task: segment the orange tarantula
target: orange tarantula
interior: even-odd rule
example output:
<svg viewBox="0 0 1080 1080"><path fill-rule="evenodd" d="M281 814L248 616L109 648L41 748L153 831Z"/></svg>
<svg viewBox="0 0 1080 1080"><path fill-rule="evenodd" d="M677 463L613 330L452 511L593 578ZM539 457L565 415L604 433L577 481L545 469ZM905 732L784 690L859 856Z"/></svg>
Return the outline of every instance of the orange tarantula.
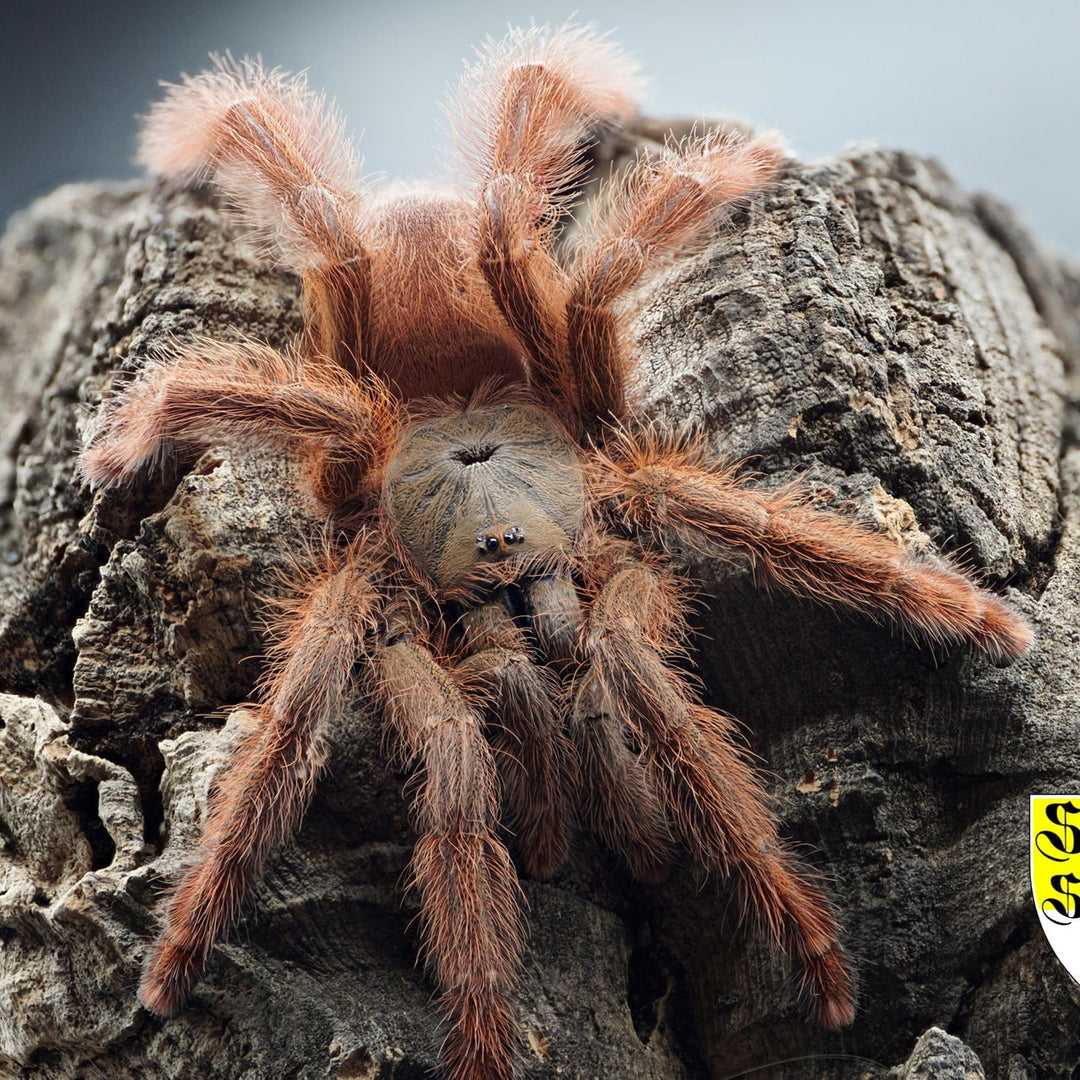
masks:
<svg viewBox="0 0 1080 1080"><path fill-rule="evenodd" d="M447 1018L443 1060L450 1078L509 1078L517 1052L514 989L526 937L509 835L528 874L548 877L566 855L570 825L580 819L646 881L665 874L674 844L732 885L746 913L790 957L811 1012L828 1027L850 1022L854 991L828 900L782 839L760 780L738 744L734 720L699 702L673 658L685 634L686 594L671 549L747 562L759 583L896 624L923 640L969 642L1000 661L1023 655L1031 634L1019 616L952 565L904 556L887 537L810 504L797 488L757 490L693 441L639 422L631 389L635 359L625 301L674 255L706 239L721 209L774 179L785 157L776 139L708 134L640 160L610 186L567 255L553 245L594 136L634 115L634 69L606 40L583 28L513 32L469 68L452 112L466 174L461 186L362 188L337 114L301 80L229 60L172 88L147 119L140 154L153 173L182 181L212 179L302 277L306 330L285 354L250 340L174 344L115 398L81 460L94 485L119 485L171 450L240 442L287 448L301 457L309 492L326 513L325 558L298 577L261 687L260 724L244 736L215 794L199 852L175 890L139 989L144 1006L165 1017L177 1011L270 853L298 826L325 756L323 731L358 671L384 713L390 745L417 773L413 814L418 836L410 872L421 902L425 954Z"/></svg>

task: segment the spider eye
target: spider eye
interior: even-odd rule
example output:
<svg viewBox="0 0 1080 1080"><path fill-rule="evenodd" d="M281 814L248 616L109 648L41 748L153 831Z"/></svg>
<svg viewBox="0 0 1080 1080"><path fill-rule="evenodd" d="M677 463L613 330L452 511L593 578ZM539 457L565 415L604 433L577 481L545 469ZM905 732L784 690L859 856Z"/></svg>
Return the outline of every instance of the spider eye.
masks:
<svg viewBox="0 0 1080 1080"><path fill-rule="evenodd" d="M486 537L485 546L488 551L493 551L497 549L499 545L499 538L493 534Z"/></svg>

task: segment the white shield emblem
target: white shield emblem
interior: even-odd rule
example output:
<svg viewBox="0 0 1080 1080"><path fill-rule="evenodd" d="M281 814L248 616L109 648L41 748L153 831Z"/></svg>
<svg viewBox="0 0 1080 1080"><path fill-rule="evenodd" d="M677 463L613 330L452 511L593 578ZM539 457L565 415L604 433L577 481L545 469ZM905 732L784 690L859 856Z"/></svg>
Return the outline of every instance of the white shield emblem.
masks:
<svg viewBox="0 0 1080 1080"><path fill-rule="evenodd" d="M1030 800L1030 857L1032 890L1040 922L1046 937L1058 958L1074 980L1080 982L1080 795L1031 795Z"/></svg>

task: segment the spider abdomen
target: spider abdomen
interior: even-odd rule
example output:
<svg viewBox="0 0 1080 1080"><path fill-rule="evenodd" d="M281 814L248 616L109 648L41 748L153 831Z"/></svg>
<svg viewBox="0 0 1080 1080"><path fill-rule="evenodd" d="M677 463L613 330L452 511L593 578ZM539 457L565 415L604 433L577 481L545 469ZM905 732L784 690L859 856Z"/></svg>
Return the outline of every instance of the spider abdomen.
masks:
<svg viewBox="0 0 1080 1080"><path fill-rule="evenodd" d="M384 479L383 502L387 519L413 561L441 588L458 584L480 565L522 554L569 554L573 549L584 514L584 482L579 452L560 425L539 408L516 403L485 405L419 421L408 427L391 456Z"/></svg>

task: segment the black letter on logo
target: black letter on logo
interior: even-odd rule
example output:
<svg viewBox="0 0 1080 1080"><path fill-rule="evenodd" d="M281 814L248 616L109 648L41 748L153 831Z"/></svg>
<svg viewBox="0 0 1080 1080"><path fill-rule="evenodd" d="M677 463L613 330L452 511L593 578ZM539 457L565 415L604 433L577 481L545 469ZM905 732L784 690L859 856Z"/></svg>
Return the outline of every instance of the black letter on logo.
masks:
<svg viewBox="0 0 1080 1080"><path fill-rule="evenodd" d="M1068 925L1071 921L1080 917L1080 895L1071 893L1069 889L1069 884L1080 884L1080 878L1070 873L1065 875L1052 875L1051 880L1051 885L1054 890L1064 896L1064 902L1053 898L1047 898L1042 901L1043 913L1052 922L1058 925ZM1054 918L1046 909L1048 904L1060 918Z"/></svg>
<svg viewBox="0 0 1080 1080"><path fill-rule="evenodd" d="M1067 814L1080 814L1080 807L1070 801L1062 803L1051 803L1046 806L1045 815L1052 823L1061 827L1063 836L1059 837L1049 830L1043 830L1036 835L1035 845L1040 854L1047 858L1057 862L1067 861L1070 856L1080 853L1080 827L1067 824ZM1053 855L1042 847L1043 838L1060 855Z"/></svg>

